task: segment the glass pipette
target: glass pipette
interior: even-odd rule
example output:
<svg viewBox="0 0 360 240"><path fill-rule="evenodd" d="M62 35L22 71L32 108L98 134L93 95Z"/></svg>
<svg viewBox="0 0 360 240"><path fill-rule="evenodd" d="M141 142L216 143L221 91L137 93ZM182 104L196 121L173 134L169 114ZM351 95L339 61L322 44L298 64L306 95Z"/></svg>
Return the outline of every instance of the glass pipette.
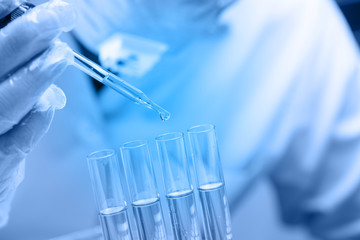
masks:
<svg viewBox="0 0 360 240"><path fill-rule="evenodd" d="M132 101L138 104L140 104L150 109L152 109L158 112L162 120L165 121L170 118L170 113L155 103L150 99L141 91L135 87L131 85L117 76L105 70L101 67L92 61L72 50L75 59L73 65L98 81L111 88ZM4 27L12 21L24 14L28 11L35 7L35 5L28 2L24 2L18 7L14 10L8 15L0 20L0 29Z"/></svg>
<svg viewBox="0 0 360 240"><path fill-rule="evenodd" d="M131 85L117 76L105 70L94 62L79 54L73 50L74 57L75 61L74 61L73 65L85 73L92 77L98 81L111 88L125 97L137 104L140 104L150 109L157 111L163 121L167 121L170 117L170 113L155 103L145 95L142 91Z"/></svg>

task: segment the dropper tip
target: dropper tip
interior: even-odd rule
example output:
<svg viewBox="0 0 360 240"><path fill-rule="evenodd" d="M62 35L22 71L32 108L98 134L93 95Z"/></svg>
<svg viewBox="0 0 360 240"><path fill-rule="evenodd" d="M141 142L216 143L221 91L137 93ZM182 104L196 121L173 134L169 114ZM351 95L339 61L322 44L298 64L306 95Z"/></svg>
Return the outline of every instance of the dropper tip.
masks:
<svg viewBox="0 0 360 240"><path fill-rule="evenodd" d="M162 121L166 121L170 118L171 114L167 111L161 107L144 95L142 97L137 99L139 103L157 112L159 115Z"/></svg>
<svg viewBox="0 0 360 240"><path fill-rule="evenodd" d="M158 105L150 100L149 102L152 109L156 111L156 113L157 111L159 115L161 119L161 120L165 122L166 121L170 118L171 114L169 112Z"/></svg>
<svg viewBox="0 0 360 240"><path fill-rule="evenodd" d="M159 113L161 120L164 122L170 119L171 114L165 110L162 111L164 112Z"/></svg>

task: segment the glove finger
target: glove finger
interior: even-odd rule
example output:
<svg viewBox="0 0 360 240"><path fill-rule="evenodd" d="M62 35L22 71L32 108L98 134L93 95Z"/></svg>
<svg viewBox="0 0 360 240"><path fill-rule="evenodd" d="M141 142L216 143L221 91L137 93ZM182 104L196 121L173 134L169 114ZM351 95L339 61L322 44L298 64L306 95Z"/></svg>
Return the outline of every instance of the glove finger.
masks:
<svg viewBox="0 0 360 240"><path fill-rule="evenodd" d="M44 93L36 104L34 108L35 111L46 111L51 108L60 109L64 108L66 104L66 97L63 91L58 87L54 84L52 84Z"/></svg>
<svg viewBox="0 0 360 240"><path fill-rule="evenodd" d="M53 82L65 69L68 64L74 59L71 51L65 43L60 42L56 42L53 47L34 60L25 67L19 70L4 82L0 83L0 135L8 131L15 125L29 112L45 91Z"/></svg>
<svg viewBox="0 0 360 240"><path fill-rule="evenodd" d="M76 16L74 8L69 4L61 0L54 0L38 6L22 16L18 18L13 22L0 30L0 52L1 56L0 61L0 77L5 75L16 68L26 63L36 55L43 51L51 45L51 41L57 37L62 31L70 30L74 24Z"/></svg>
<svg viewBox="0 0 360 240"><path fill-rule="evenodd" d="M2 18L9 14L12 11L21 4L25 0L1 0L0 3L0 18Z"/></svg>
<svg viewBox="0 0 360 240"><path fill-rule="evenodd" d="M35 107L32 113L30 113L22 120L22 124L18 125L8 133L0 137L0 227L4 225L7 222L11 201L17 187L24 178L24 158L26 157L26 153L31 150L46 132L53 116L54 109L59 109L63 107L66 99L64 94L61 89L52 84L45 92ZM60 97L63 101L58 101Z"/></svg>
<svg viewBox="0 0 360 240"><path fill-rule="evenodd" d="M35 146L46 132L47 132L52 121L55 109L51 108L44 112L36 111L32 111L27 114L21 122L17 125L10 131L5 134L0 136L0 173L1 179L0 183L7 180L12 177L14 173L18 168L18 166L21 162L29 153Z"/></svg>

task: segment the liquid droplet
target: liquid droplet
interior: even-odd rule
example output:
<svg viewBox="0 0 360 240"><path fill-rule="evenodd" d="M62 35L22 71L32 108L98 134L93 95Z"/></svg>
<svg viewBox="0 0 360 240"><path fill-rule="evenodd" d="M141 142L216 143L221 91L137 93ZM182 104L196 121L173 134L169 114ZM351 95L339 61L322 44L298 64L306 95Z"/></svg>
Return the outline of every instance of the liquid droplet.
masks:
<svg viewBox="0 0 360 240"><path fill-rule="evenodd" d="M166 112L161 112L159 113L161 120L165 122L166 121L170 118L170 113Z"/></svg>

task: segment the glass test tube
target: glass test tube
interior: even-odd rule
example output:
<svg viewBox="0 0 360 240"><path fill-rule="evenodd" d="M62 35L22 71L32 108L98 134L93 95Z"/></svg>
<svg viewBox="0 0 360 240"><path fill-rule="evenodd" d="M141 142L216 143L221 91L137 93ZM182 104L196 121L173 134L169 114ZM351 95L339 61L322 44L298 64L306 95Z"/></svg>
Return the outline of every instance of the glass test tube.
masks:
<svg viewBox="0 0 360 240"><path fill-rule="evenodd" d="M162 210L151 161L147 141L138 140L126 143L120 148L123 162L126 170L126 175L131 197L135 220L137 224L139 236L141 240L155 240L166 239L166 233Z"/></svg>
<svg viewBox="0 0 360 240"><path fill-rule="evenodd" d="M120 169L115 151L110 149L111 150L102 150L88 155L87 160L88 164L93 188L95 195L95 197L99 211L99 216L105 240L132 240L131 231L129 225L126 203L121 185L120 174Z"/></svg>
<svg viewBox="0 0 360 240"><path fill-rule="evenodd" d="M171 133L160 135L156 138L157 147L162 167L163 176L166 189L166 195L170 211L171 220L174 237L175 240L195 240L200 239L200 232L197 218L195 200L193 189L190 178L190 174L185 149L183 134L179 132Z"/></svg>
<svg viewBox="0 0 360 240"><path fill-rule="evenodd" d="M205 124L190 128L187 132L189 137L193 161L196 168L198 188L203 215L204 230L206 235L206 240L217 240L232 239L231 221L228 203L226 195L225 186L220 158L215 132L214 126L210 124Z"/></svg>

